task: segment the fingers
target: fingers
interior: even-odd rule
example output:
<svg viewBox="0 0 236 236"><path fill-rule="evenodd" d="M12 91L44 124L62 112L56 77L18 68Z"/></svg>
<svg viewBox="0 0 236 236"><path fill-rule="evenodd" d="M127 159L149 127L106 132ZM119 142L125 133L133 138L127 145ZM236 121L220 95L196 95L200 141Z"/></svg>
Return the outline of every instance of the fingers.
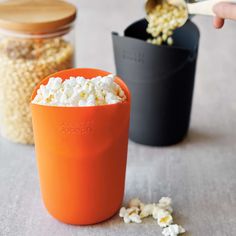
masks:
<svg viewBox="0 0 236 236"><path fill-rule="evenodd" d="M214 13L215 13L218 18L227 19L236 20L236 4L230 3L223 2L216 4L213 8ZM215 19L214 23L221 25L219 24L223 22L219 20L220 19Z"/></svg>
<svg viewBox="0 0 236 236"><path fill-rule="evenodd" d="M221 18L216 16L213 21L213 24L215 28L219 29L223 27L224 23L224 19Z"/></svg>

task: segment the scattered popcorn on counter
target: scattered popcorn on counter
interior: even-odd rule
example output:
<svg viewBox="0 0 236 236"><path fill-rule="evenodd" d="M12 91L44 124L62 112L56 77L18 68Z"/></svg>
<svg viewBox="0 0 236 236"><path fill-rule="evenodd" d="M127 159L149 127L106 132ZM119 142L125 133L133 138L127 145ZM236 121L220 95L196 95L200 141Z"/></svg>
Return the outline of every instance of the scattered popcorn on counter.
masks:
<svg viewBox="0 0 236 236"><path fill-rule="evenodd" d="M55 106L68 106L72 107L81 106L94 106L119 103L125 101L126 97L124 92L121 88L115 81L115 76L111 74L103 77L99 76L91 79L86 79L82 77L71 77L63 81L61 78L50 78L46 85L41 85L37 92L37 94L32 102L32 103L44 105Z"/></svg>
<svg viewBox="0 0 236 236"><path fill-rule="evenodd" d="M146 204L140 201L140 199L136 198L130 200L128 204L128 208L123 207L120 209L119 216L122 217L125 223L142 223L142 219L151 216L155 219L157 220L158 225L162 228L163 228L162 234L165 236L176 236L185 232L185 230L183 227L176 224L173 224L173 218L171 214L173 212L172 205L171 207L172 202L171 198L167 197L162 197L159 201L158 203L150 203Z"/></svg>

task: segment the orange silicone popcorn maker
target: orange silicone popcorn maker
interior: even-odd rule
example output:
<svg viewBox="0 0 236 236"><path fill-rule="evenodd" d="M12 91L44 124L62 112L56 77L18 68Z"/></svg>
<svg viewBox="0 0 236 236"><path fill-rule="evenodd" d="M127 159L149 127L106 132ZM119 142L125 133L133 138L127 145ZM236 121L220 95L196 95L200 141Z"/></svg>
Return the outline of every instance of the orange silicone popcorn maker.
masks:
<svg viewBox="0 0 236 236"><path fill-rule="evenodd" d="M127 96L127 100L121 103L109 105L86 107L60 107L31 104L36 153L42 196L45 205L50 214L60 221L70 224L77 224L82 225L98 223L109 218L116 213L121 205L123 199L127 156L128 136L130 113L130 94L129 90L123 81L117 77L115 81L121 86ZM52 74L45 79L35 88L31 100L36 96L37 90L41 84L47 84L50 77L60 77L64 80L72 76L82 76L89 79L98 76L104 76L110 73L95 69L71 69Z"/></svg>

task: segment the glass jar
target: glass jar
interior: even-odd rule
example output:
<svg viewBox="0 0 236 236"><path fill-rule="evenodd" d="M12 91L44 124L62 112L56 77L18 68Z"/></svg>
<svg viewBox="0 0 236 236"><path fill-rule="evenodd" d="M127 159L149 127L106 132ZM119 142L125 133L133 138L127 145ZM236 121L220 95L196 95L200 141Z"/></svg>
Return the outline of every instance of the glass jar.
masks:
<svg viewBox="0 0 236 236"><path fill-rule="evenodd" d="M34 87L44 78L48 75L61 70L72 68L74 65L74 44L73 25L76 15L76 7L63 1L33 0L34 1L20 0L12 0L0 4L0 134L11 141L26 144L34 144L30 106L30 98Z"/></svg>

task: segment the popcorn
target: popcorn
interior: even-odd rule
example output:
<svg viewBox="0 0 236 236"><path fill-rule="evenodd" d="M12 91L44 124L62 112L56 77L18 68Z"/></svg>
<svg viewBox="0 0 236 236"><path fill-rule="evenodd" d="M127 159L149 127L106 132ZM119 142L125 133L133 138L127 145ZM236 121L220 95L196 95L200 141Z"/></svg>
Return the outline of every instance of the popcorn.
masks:
<svg viewBox="0 0 236 236"><path fill-rule="evenodd" d="M119 103L125 101L126 97L124 92L118 84L114 81L115 77L114 75L108 75L103 77L99 76L91 79L86 79L82 77L71 77L63 81L58 77L54 78L50 78L46 85L41 85L37 92L37 94L32 102L32 103L44 105L55 106L68 106L72 107L81 106L93 106Z"/></svg>
<svg viewBox="0 0 236 236"><path fill-rule="evenodd" d="M130 207L132 208L128 208L127 211L127 212L129 215L134 214L139 214L139 208L137 207Z"/></svg>
<svg viewBox="0 0 236 236"><path fill-rule="evenodd" d="M129 216L129 217L131 221L132 222L137 223L141 223L142 221L139 215L138 214L134 214L134 213Z"/></svg>
<svg viewBox="0 0 236 236"><path fill-rule="evenodd" d="M129 215L125 215L123 219L124 219L124 223L128 224L129 223L131 222L131 218L130 220Z"/></svg>
<svg viewBox="0 0 236 236"><path fill-rule="evenodd" d="M154 210L155 206L154 204L146 204L148 205L143 205L141 209L140 217L143 218L145 218L152 215Z"/></svg>
<svg viewBox="0 0 236 236"><path fill-rule="evenodd" d="M157 212L157 222L160 227L164 227L169 226L172 222L173 224L173 219L171 215L168 211L161 209L158 211Z"/></svg>
<svg viewBox="0 0 236 236"><path fill-rule="evenodd" d="M153 218L157 220L158 218L159 211L162 209L156 204L154 207L153 212L152 214Z"/></svg>
<svg viewBox="0 0 236 236"><path fill-rule="evenodd" d="M168 211L171 213L173 212L173 210L171 206L172 202L172 200L168 197L163 197L158 201L160 202L156 205L160 208Z"/></svg>
<svg viewBox="0 0 236 236"><path fill-rule="evenodd" d="M125 223L142 223L142 219L151 216L155 219L157 220L158 225L162 228L164 228L162 232L163 236L177 236L177 235L185 232L185 229L183 227L176 224L172 224L173 222L173 218L171 214L173 210L171 206L172 202L171 198L167 197L162 197L159 201L158 203L149 204L145 204L142 202L137 198L132 199L129 201L128 208L123 207L120 209L119 216L122 217Z"/></svg>
<svg viewBox="0 0 236 236"><path fill-rule="evenodd" d="M184 233L186 232L184 228L183 227L176 224L173 224L163 229L162 234L165 236L178 236L176 235Z"/></svg>
<svg viewBox="0 0 236 236"><path fill-rule="evenodd" d="M154 219L158 219L158 217L159 211L163 211L162 210L169 212L171 214L173 211L172 206L171 208L172 200L168 197L163 197L159 200L159 204L158 202L154 207L153 212L153 217Z"/></svg>
<svg viewBox="0 0 236 236"><path fill-rule="evenodd" d="M123 207L120 209L119 216L123 218L124 222L127 223L133 222L136 223L140 223L142 222L140 217L139 214L139 208L137 207L132 207L127 209L124 207Z"/></svg>
<svg viewBox="0 0 236 236"><path fill-rule="evenodd" d="M119 216L122 217L124 217L126 215L126 211L127 212L125 207L122 207L119 212Z"/></svg>

